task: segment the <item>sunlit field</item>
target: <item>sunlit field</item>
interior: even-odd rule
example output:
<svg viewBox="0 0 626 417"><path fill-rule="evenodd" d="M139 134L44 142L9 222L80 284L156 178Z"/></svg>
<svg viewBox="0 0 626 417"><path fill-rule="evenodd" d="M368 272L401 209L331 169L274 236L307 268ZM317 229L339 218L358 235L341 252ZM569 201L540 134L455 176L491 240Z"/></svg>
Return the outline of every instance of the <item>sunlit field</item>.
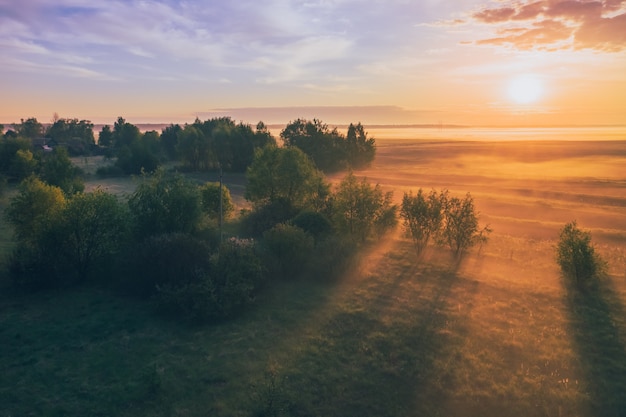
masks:
<svg viewBox="0 0 626 417"><path fill-rule="evenodd" d="M626 136L613 133L593 143L576 133L574 140L523 136L511 141L501 134L482 136L462 129L428 130L424 136L399 130L369 131L377 140L377 157L371 168L357 173L393 192L399 202L404 192L445 188L457 196L470 192L480 213L481 224L490 224L493 230L487 243L471 251L458 266L444 249L429 247L419 262L409 241L399 231L368 248L339 282L285 282L262 294L251 309L236 319L219 325L194 326L161 319L148 306L99 290L82 289L28 296L14 294L0 299L0 415L125 416L498 416L625 416L626 408ZM591 232L598 251L608 264L608 274L596 292L583 296L565 283L555 262L554 248L560 227L572 220ZM133 185L109 179L86 184L127 192ZM243 202L241 177L225 178L236 201Z"/></svg>

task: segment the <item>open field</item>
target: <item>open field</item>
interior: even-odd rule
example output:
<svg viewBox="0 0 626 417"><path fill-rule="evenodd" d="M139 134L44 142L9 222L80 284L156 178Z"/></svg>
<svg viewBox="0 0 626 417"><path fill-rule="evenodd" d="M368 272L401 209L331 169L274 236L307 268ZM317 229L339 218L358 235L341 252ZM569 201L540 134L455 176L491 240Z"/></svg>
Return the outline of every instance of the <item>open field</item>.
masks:
<svg viewBox="0 0 626 417"><path fill-rule="evenodd" d="M626 212L626 142L497 141L378 140L378 156L371 169L356 173L395 191L396 200L407 190L448 188L454 195L471 192L483 221L494 228L490 241L456 268L442 249L429 248L423 261L417 263L410 243L396 234L369 249L350 273L337 283L298 282L281 284L262 294L255 306L238 319L216 326L192 327L159 319L144 305L109 294L105 290L79 289L70 292L0 297L0 416L18 415L221 416L582 416L626 416ZM609 276L598 291L583 298L564 283L554 261L553 247L560 226L574 219L592 234L601 255L609 262Z"/></svg>

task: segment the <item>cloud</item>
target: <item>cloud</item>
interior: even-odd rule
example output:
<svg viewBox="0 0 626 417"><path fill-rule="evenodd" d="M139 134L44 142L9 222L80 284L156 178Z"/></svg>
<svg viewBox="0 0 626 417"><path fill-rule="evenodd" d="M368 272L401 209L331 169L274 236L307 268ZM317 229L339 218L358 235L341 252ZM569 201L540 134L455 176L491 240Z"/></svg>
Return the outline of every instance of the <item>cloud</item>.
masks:
<svg viewBox="0 0 626 417"><path fill-rule="evenodd" d="M546 0L529 2L508 2L505 6L487 7L474 12L472 16L475 22L496 26L496 37L475 41L480 45L506 45L519 49L589 49L601 51L617 52L626 49L626 0L616 0L593 1L585 0Z"/></svg>

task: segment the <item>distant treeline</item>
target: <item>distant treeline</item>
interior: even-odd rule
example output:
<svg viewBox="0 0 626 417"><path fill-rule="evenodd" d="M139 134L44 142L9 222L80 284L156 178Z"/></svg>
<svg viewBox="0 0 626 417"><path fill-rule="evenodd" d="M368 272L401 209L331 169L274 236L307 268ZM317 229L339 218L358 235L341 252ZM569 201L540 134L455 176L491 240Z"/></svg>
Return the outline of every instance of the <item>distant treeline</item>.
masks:
<svg viewBox="0 0 626 417"><path fill-rule="evenodd" d="M262 121L254 127L242 122L236 123L229 117L214 118L203 121L197 119L191 124L171 124L163 128L160 133L154 130L142 132L138 126L130 123L120 116L112 126L104 125L98 133L98 140L95 139L94 124L87 120L55 118L52 124L44 125L35 118L23 119L4 132L4 126L0 126L0 174L10 181L18 181L35 172L43 159L41 154L60 147L65 148L69 156L104 155L111 159L111 165L100 170L99 175L108 176L138 174L142 172L153 172L163 163L173 161L181 162L180 169L191 171L206 171L220 169L233 172L244 172L253 160L255 151L269 145L277 147L277 141ZM373 160L376 152L375 140L368 137L361 124L350 124L345 135L316 119L310 120L298 119L288 124L279 134L283 145L297 147L310 157L319 169L326 172L367 167Z"/></svg>

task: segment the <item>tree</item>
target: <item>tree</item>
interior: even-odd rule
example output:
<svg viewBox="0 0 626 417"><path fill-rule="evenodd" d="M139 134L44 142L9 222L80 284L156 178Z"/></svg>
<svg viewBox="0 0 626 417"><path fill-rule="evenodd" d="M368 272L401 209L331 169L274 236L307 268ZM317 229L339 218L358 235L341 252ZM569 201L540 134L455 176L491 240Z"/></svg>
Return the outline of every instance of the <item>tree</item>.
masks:
<svg viewBox="0 0 626 417"><path fill-rule="evenodd" d="M55 118L54 123L46 129L46 137L50 138L59 143L63 143L68 149L71 154L76 155L89 154L95 143L93 129L94 125L87 120Z"/></svg>
<svg viewBox="0 0 626 417"><path fill-rule="evenodd" d="M148 236L166 233L190 233L196 230L200 222L202 213L201 196L199 189L194 183L179 174L168 174L159 168L151 177L145 176L135 191L130 197L128 203L133 219L136 236L140 240Z"/></svg>
<svg viewBox="0 0 626 417"><path fill-rule="evenodd" d="M61 189L58 187L47 184L35 177L31 176L20 183L19 192L12 198L9 206L6 210L6 214L7 218L13 227L18 244L35 245L39 240L50 223L55 221L56 216L60 213L66 204L66 200Z"/></svg>
<svg viewBox="0 0 626 417"><path fill-rule="evenodd" d="M94 270L95 266L105 261L111 261L114 255L118 253L128 231L128 216L126 211L114 195L104 192L101 188L92 192L75 194L68 200L51 232L51 244L57 247L49 249L57 254L56 262L70 269L69 273L75 277L72 281L85 281Z"/></svg>
<svg viewBox="0 0 626 417"><path fill-rule="evenodd" d="M355 125L351 123L348 128L345 144L346 151L345 152L348 164L353 169L368 167L375 158L376 150L375 140L372 138L368 138L363 126L359 123Z"/></svg>
<svg viewBox="0 0 626 417"><path fill-rule="evenodd" d="M13 126L17 133L19 137L27 139L34 139L43 137L44 131L43 125L37 121L35 117L26 119L27 120L21 119L21 124L14 124Z"/></svg>
<svg viewBox="0 0 626 417"><path fill-rule="evenodd" d="M245 193L245 199L257 205L262 205L282 200L294 207L302 208L309 206L320 205L320 200L327 199L329 187L324 178L311 161L302 151L296 148L279 148L275 146L269 145L256 151L254 160L246 172L247 183Z"/></svg>
<svg viewBox="0 0 626 417"><path fill-rule="evenodd" d="M209 141L201 130L195 125L186 125L183 130L178 133L178 142L177 151L185 165L192 170L197 171L207 170L212 167L215 159Z"/></svg>
<svg viewBox="0 0 626 417"><path fill-rule="evenodd" d="M479 230L478 221L478 214L475 209L473 199L468 192L463 200L457 197L449 197L447 192L442 192L440 196L443 204L444 212L443 226L439 238L439 243L446 245L450 248L457 259L461 257L464 252L473 246L478 243L486 242L488 238L487 236L491 231L488 225Z"/></svg>
<svg viewBox="0 0 626 417"><path fill-rule="evenodd" d="M178 139L179 135L182 130L181 126L178 124L172 124L163 129L160 137L160 141L164 152L170 160L174 160L178 158L179 154L177 149L178 143Z"/></svg>
<svg viewBox="0 0 626 417"><path fill-rule="evenodd" d="M366 178L358 179L353 173L349 173L338 186L333 198L333 218L338 229L343 232L362 242L374 234L381 235L385 231L395 226L397 206L392 204L393 192L384 193L379 185L372 186L368 183Z"/></svg>
<svg viewBox="0 0 626 417"><path fill-rule="evenodd" d="M37 163L31 150L32 148L30 141L23 138L11 137L6 137L0 141L0 174L4 175L9 181L20 181L33 173L36 169Z"/></svg>
<svg viewBox="0 0 626 417"><path fill-rule="evenodd" d="M113 142L113 132L111 131L111 127L108 125L104 125L101 130L99 134L98 141L98 145L104 147L108 147L112 146Z"/></svg>
<svg viewBox="0 0 626 417"><path fill-rule="evenodd" d="M267 253L265 259L269 265L269 269L282 278L292 278L305 271L312 252L314 248L314 238L299 227L287 224L281 223L268 230L263 233L263 245Z"/></svg>
<svg viewBox="0 0 626 417"><path fill-rule="evenodd" d="M220 200L220 184L217 182L208 182L200 187L200 191L202 199L202 208L204 213L212 220L219 219L220 215L220 209L224 219L229 217L234 211L235 207L233 203L229 189L225 186L221 185L221 203Z"/></svg>
<svg viewBox="0 0 626 417"><path fill-rule="evenodd" d="M325 172L331 172L336 171L345 167L345 150L342 143L344 139L339 133L336 128L332 129L318 119L314 119L311 121L303 119L298 119L288 124L281 132L280 135L286 147L295 147L301 150L312 159L316 167Z"/></svg>
<svg viewBox="0 0 626 417"><path fill-rule="evenodd" d="M556 259L564 275L572 280L578 287L583 288L591 283L592 279L598 276L603 270L605 265L604 262L595 251L594 247L591 243L591 233L579 229L576 221L572 221L564 226L560 231L559 240L556 249Z"/></svg>
<svg viewBox="0 0 626 417"><path fill-rule="evenodd" d="M69 157L68 152L64 147L57 147L50 153L42 155L41 165L39 174L41 179L49 184L60 187L67 196L84 190L84 184L80 176L81 172L79 168L73 165Z"/></svg>
<svg viewBox="0 0 626 417"><path fill-rule="evenodd" d="M444 214L443 209L444 193L437 194L433 189L428 196L420 188L415 196L411 192L404 194L401 206L400 213L406 234L411 238L413 242L419 257L431 238L436 236L439 232L442 225Z"/></svg>

